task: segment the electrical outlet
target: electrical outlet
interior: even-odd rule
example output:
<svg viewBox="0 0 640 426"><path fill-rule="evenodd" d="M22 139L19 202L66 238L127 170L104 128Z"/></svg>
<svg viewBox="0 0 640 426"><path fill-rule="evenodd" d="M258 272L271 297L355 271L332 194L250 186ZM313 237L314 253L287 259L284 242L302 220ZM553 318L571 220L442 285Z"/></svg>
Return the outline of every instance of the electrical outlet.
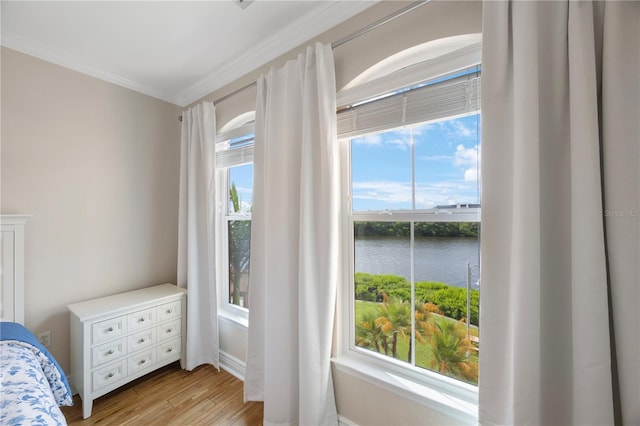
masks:
<svg viewBox="0 0 640 426"><path fill-rule="evenodd" d="M39 334L38 335L38 339L41 344L46 347L49 347L51 343L51 332L49 331L45 331Z"/></svg>

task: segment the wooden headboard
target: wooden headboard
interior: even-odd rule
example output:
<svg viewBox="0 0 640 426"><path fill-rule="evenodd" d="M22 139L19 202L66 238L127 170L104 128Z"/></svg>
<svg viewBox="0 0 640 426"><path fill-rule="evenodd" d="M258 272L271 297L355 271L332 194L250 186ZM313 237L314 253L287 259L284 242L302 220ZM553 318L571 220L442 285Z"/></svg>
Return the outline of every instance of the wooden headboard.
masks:
<svg viewBox="0 0 640 426"><path fill-rule="evenodd" d="M29 215L0 215L0 319L24 324L25 315L24 302L24 228Z"/></svg>

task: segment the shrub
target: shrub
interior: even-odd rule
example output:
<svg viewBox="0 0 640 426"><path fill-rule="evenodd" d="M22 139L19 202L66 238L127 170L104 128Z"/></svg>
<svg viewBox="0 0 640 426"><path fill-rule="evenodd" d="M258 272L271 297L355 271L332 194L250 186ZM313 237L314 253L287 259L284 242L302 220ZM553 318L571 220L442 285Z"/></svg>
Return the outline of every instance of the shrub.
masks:
<svg viewBox="0 0 640 426"><path fill-rule="evenodd" d="M421 304L429 303L446 316L459 320L467 317L467 297L466 288L452 286L439 282L416 282L415 287L415 300ZM411 301L411 285L404 277L393 275L378 275L359 272L355 274L355 299L374 302L383 302L383 292L392 298L398 298L404 301ZM479 325L479 290L471 289L470 324Z"/></svg>

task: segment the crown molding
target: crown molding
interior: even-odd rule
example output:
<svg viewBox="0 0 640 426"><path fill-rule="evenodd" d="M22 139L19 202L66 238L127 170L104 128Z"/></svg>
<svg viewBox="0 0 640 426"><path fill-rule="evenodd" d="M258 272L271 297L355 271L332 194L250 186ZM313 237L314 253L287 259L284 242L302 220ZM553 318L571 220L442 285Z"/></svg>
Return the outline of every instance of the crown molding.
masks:
<svg viewBox="0 0 640 426"><path fill-rule="evenodd" d="M302 19L297 20L242 54L221 68L212 71L195 83L178 92L154 88L144 84L84 63L64 52L53 50L43 44L24 39L3 28L1 45L8 48L72 70L179 106L184 107L217 90L271 61L300 45L376 4L380 0L359 0L351 1L327 2L322 9L306 15Z"/></svg>
<svg viewBox="0 0 640 426"><path fill-rule="evenodd" d="M177 99L173 94L159 91L133 81L118 75L104 71L98 68L87 65L80 62L66 54L52 49L51 48L35 42L26 40L7 31L3 30L1 42L0 44L5 47L19 52L60 66L75 71L131 90L142 94L168 102L173 104L177 104Z"/></svg>
<svg viewBox="0 0 640 426"><path fill-rule="evenodd" d="M223 67L213 71L199 81L176 94L177 104L181 106L186 106L251 72L304 43L376 4L379 0L328 2L326 6L321 10L308 15L302 20L297 20L277 33L258 44Z"/></svg>

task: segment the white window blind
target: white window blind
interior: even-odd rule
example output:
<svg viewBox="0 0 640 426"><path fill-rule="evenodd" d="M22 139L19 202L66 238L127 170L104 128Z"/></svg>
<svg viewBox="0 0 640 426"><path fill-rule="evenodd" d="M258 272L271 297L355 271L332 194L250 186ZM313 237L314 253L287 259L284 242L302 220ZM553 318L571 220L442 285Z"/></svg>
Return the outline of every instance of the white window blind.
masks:
<svg viewBox="0 0 640 426"><path fill-rule="evenodd" d="M338 134L339 138L346 138L422 122L458 116L474 112L480 110L480 72L474 72L447 80L433 83L387 96L379 99L353 106L338 112L337 121Z"/></svg>
<svg viewBox="0 0 640 426"><path fill-rule="evenodd" d="M235 148L231 147L226 149L218 150L216 153L216 168L225 168L247 164L253 162L253 157L254 147L252 142L250 144L240 147Z"/></svg>
<svg viewBox="0 0 640 426"><path fill-rule="evenodd" d="M216 168L226 168L251 163L253 160L253 154L255 123L252 118L249 122L236 126L229 130L216 134L216 147L215 160Z"/></svg>

